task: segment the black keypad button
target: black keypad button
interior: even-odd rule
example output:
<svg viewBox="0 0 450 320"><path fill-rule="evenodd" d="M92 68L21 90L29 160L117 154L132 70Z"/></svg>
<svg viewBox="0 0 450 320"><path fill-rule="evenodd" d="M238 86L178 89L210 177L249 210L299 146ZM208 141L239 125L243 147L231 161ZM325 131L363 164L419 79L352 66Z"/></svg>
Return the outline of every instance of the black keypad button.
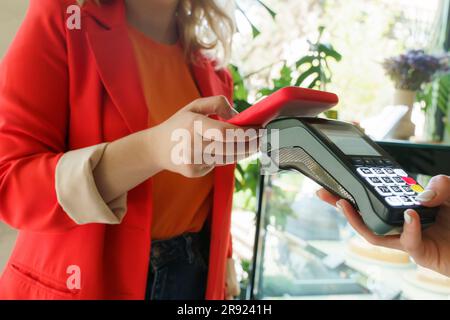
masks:
<svg viewBox="0 0 450 320"><path fill-rule="evenodd" d="M352 163L357 166L359 166L364 165L364 161L362 159L354 158L356 159L352 159Z"/></svg>
<svg viewBox="0 0 450 320"><path fill-rule="evenodd" d="M403 169L399 168L395 168L394 171L395 172L397 176L404 177L408 177L408 175Z"/></svg>
<svg viewBox="0 0 450 320"><path fill-rule="evenodd" d="M398 196L388 196L390 197L385 197L385 201L390 205L395 207L402 206L403 204L401 200Z"/></svg>
<svg viewBox="0 0 450 320"><path fill-rule="evenodd" d="M373 167L374 163L372 160L368 159L364 159L364 164L367 165L371 166L372 165Z"/></svg>
<svg viewBox="0 0 450 320"><path fill-rule="evenodd" d="M381 185L383 184L381 180L377 177L367 177L369 178L365 178L369 181L370 184L375 185Z"/></svg>
<svg viewBox="0 0 450 320"><path fill-rule="evenodd" d="M383 169L379 168L372 168L372 170L375 174L379 175L383 175L384 173Z"/></svg>
<svg viewBox="0 0 450 320"><path fill-rule="evenodd" d="M383 166L384 165L384 161L381 159L376 159L375 158L374 163L379 166Z"/></svg>
<svg viewBox="0 0 450 320"><path fill-rule="evenodd" d="M406 184L405 181L400 177L396 176L391 178L393 179L395 183L403 185Z"/></svg>
<svg viewBox="0 0 450 320"><path fill-rule="evenodd" d="M389 188L385 186L379 186L375 187L376 190L380 195L387 196L392 194Z"/></svg>
<svg viewBox="0 0 450 320"><path fill-rule="evenodd" d="M410 205L414 204L414 202L410 197L406 196L400 196L401 202L402 200L403 205Z"/></svg>
<svg viewBox="0 0 450 320"><path fill-rule="evenodd" d="M381 179L382 179L384 183L389 184L393 184L394 182L391 178L387 177L381 177Z"/></svg>
<svg viewBox="0 0 450 320"><path fill-rule="evenodd" d="M401 186L402 190L407 194L410 195L414 195L415 193L409 186L405 185L406 186Z"/></svg>
<svg viewBox="0 0 450 320"><path fill-rule="evenodd" d="M403 194L403 190L398 186L392 186L390 187L393 192L397 194Z"/></svg>
<svg viewBox="0 0 450 320"><path fill-rule="evenodd" d="M373 173L370 168L361 167L363 168L358 168L357 171L359 174L364 176L373 175Z"/></svg>
<svg viewBox="0 0 450 320"><path fill-rule="evenodd" d="M384 164L389 166L393 165L393 162L389 160L385 159L383 160Z"/></svg>

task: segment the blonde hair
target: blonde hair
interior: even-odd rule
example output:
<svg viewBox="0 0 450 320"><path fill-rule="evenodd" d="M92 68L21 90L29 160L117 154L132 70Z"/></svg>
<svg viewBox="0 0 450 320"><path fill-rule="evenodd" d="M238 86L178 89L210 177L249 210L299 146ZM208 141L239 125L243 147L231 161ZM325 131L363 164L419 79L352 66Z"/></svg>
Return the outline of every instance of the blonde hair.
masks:
<svg viewBox="0 0 450 320"><path fill-rule="evenodd" d="M177 12L178 27L180 39L184 49L185 55L188 61L196 63L198 52L208 53L212 52L220 67L225 65L229 60L231 53L231 49L232 37L235 31L235 24L233 19L231 6L227 8L219 3L219 1L228 3L231 1L225 0L179 0L179 6ZM77 0L80 6L89 1L96 2L99 6L103 2L116 1L114 0Z"/></svg>

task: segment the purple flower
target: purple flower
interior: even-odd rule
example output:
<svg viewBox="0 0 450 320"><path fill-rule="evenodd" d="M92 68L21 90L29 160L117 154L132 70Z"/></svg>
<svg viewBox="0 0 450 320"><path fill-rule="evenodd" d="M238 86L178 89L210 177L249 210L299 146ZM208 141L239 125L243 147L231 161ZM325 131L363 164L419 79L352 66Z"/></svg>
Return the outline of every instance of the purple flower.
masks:
<svg viewBox="0 0 450 320"><path fill-rule="evenodd" d="M397 89L410 90L414 91L419 90L422 84L430 82L437 73L449 72L449 58L446 54L441 56L435 55L428 55L422 50L410 50L396 57L392 57L385 60L382 64L387 74L394 82Z"/></svg>

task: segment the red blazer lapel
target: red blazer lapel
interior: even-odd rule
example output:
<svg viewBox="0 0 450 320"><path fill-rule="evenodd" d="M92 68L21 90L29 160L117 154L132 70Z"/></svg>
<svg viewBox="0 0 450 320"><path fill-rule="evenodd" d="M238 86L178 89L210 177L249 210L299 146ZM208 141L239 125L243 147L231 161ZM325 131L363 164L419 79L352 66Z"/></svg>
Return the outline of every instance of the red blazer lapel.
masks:
<svg viewBox="0 0 450 320"><path fill-rule="evenodd" d="M206 296L207 299L224 299L225 268L226 260L230 243L230 235L232 202L234 187L234 165L228 165L215 168L214 173L214 182L213 211L211 219L211 236L208 281ZM194 66L192 71L200 91L203 97L218 95L223 95L227 97L231 104L232 98L232 81L225 71L216 71L213 63L205 58L200 56L200 63Z"/></svg>
<svg viewBox="0 0 450 320"><path fill-rule="evenodd" d="M107 91L126 123L131 132L139 131L147 128L148 111L141 85L140 76L132 45L128 35L124 2L121 0L117 1L108 2L99 6L93 3L88 3L83 9L85 20L85 25L87 32L88 42L96 61L98 71Z"/></svg>
<svg viewBox="0 0 450 320"><path fill-rule="evenodd" d="M226 75L227 72L223 70L215 70L215 63L199 53L198 58L198 63L192 66L192 70L193 76L196 82L202 96L207 97L217 95L223 95L227 97L231 104L232 100L232 86L231 77L229 80Z"/></svg>

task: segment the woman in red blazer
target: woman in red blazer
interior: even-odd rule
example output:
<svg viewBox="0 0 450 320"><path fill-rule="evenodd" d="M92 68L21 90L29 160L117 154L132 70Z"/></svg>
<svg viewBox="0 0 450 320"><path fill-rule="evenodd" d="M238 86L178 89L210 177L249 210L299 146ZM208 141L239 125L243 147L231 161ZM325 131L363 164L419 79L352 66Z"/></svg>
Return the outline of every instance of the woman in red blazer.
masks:
<svg viewBox="0 0 450 320"><path fill-rule="evenodd" d="M73 0L31 0L26 18L0 67L0 219L19 231L17 242L0 280L0 299L142 299L152 291L150 298L188 298L201 296L210 299L220 299L237 293L232 281L228 282L225 275L233 273L232 265L226 262L231 256L230 219L233 190L233 164L220 166L196 164L175 165L170 161L171 133L181 127L192 133L194 120L200 120L206 128L230 129L234 127L208 117L211 113L227 119L235 113L228 103L232 94L232 81L228 72L199 52L220 43L227 49L231 36L232 26L224 11L212 1L182 0L160 1L135 0L87 1L82 5ZM169 292L156 294L165 279L154 280L162 272L149 261L162 253L151 251L153 214L152 179L164 170L190 177L200 177L210 174L212 181L210 214L201 223L206 231L209 251L204 279L193 283L180 276L190 268L185 261L180 262L165 276L178 278ZM149 35L163 45L181 41L192 80L202 98L196 99L157 125L149 127L150 113L133 44L130 40L130 24L143 35ZM197 238L183 234L160 244L185 246ZM205 25L213 39L209 42L193 31ZM184 296L172 291L188 286ZM155 114L160 110L166 106L153 106ZM182 190L193 195L197 190ZM228 30L219 30L228 24Z"/></svg>

